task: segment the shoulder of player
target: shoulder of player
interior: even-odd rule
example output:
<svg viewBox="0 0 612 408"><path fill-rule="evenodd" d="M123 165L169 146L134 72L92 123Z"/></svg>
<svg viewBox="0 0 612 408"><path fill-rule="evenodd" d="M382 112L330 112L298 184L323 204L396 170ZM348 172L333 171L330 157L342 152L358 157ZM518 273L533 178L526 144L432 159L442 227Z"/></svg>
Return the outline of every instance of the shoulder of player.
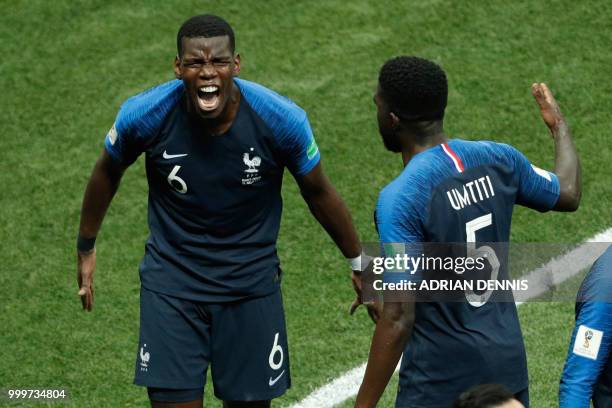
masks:
<svg viewBox="0 0 612 408"><path fill-rule="evenodd" d="M503 164L514 168L517 164L524 156L517 148L511 145L504 143L488 140L469 141L456 139L450 142L451 147L456 150L459 156L466 157L467 162Z"/></svg>
<svg viewBox="0 0 612 408"><path fill-rule="evenodd" d="M123 131L128 130L135 131L141 135L144 135L159 127L169 112L175 107L183 93L184 90L182 81L177 80L173 80L153 87L129 98L122 104L117 117L116 125Z"/></svg>
<svg viewBox="0 0 612 408"><path fill-rule="evenodd" d="M417 196L419 194L418 190L405 191L407 190L401 187L404 185L398 177L388 185L382 189L379 195L375 213L375 219L380 239L389 242L404 242L412 237L421 236L423 228L423 204Z"/></svg>
<svg viewBox="0 0 612 408"><path fill-rule="evenodd" d="M307 118L307 114L303 109L288 98L260 84L239 78L235 78L236 83L240 89L242 95L254 111L260 115L264 121L269 122L275 128L282 128L293 127L297 123L303 123Z"/></svg>
<svg viewBox="0 0 612 408"><path fill-rule="evenodd" d="M413 157L399 175L380 192L379 197L379 204L392 211L400 211L403 209L409 208L418 213L422 213L438 181L447 177L448 170L451 166L446 155L440 146L436 146Z"/></svg>
<svg viewBox="0 0 612 408"><path fill-rule="evenodd" d="M445 176L445 172L450 166L448 159L439 145L413 157L396 180L402 185L402 191L412 194L418 192L422 194L430 190L435 185L438 178Z"/></svg>
<svg viewBox="0 0 612 408"><path fill-rule="evenodd" d="M506 160L513 159L517 155L522 153L518 149L510 144L487 140L480 141L471 142L476 147L482 149L488 154L500 160Z"/></svg>
<svg viewBox="0 0 612 408"><path fill-rule="evenodd" d="M492 157L498 157L496 156L506 155L511 151L516 151L516 149L511 145L491 140L475 140L454 139L449 140L448 145L461 156L463 154L471 154L478 153L485 154Z"/></svg>
<svg viewBox="0 0 612 408"><path fill-rule="evenodd" d="M579 301L598 300L612 301L610 293L612 293L612 244L594 263L584 279L577 297Z"/></svg>
<svg viewBox="0 0 612 408"><path fill-rule="evenodd" d="M416 200L418 196L425 194L430 190L435 169L441 167L437 162L441 159L440 155L436 153L436 147L417 155L408 163L397 177L381 190L379 197L387 203L393 203L401 201L403 205L408 204Z"/></svg>
<svg viewBox="0 0 612 408"><path fill-rule="evenodd" d="M416 179L409 174L402 173L380 191L377 204L377 212L382 215L385 214L391 217L399 217L399 215L413 210L419 205L420 201L419 196L423 194L422 186L416 185Z"/></svg>

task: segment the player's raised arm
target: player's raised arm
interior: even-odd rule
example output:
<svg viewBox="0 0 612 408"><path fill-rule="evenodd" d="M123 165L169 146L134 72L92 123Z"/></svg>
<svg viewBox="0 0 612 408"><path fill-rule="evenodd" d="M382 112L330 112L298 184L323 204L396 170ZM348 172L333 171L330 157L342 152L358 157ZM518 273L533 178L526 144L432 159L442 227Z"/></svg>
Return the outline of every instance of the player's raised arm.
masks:
<svg viewBox="0 0 612 408"><path fill-rule="evenodd" d="M578 208L581 196L581 172L580 165L577 153L571 137L570 131L555 99L548 87L543 83L534 83L532 86L532 93L539 106L542 118L550 130L554 140L555 148L555 173L558 179L560 188L559 198L552 210L561 211L574 211Z"/></svg>
<svg viewBox="0 0 612 408"><path fill-rule="evenodd" d="M84 310L92 311L94 293L93 284L93 275L96 264L95 239L107 210L121 180L125 167L110 157L109 153L105 149L97 161L87 185L83 199L77 245L77 279L79 287L79 293Z"/></svg>

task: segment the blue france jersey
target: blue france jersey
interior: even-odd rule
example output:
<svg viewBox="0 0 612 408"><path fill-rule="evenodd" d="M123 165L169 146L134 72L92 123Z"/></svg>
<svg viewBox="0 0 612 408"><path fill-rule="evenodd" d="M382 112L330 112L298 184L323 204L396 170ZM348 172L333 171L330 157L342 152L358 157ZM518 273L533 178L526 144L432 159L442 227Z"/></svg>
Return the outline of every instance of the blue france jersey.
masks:
<svg viewBox="0 0 612 408"><path fill-rule="evenodd" d="M281 184L285 166L296 176L306 175L318 164L320 156L305 112L291 101L258 84L235 78L241 93L240 106L231 128L222 136L209 135L186 111L183 83L177 80L166 83L131 98L122 105L113 127L106 138L105 147L112 158L125 165L132 164L142 152L146 157L146 170L149 188L148 211L149 236L140 268L141 283L147 289L182 298L205 302L222 302L267 295L278 289L280 282L280 270L276 247L282 209Z"/></svg>
<svg viewBox="0 0 612 408"><path fill-rule="evenodd" d="M612 245L606 251L593 265L583 282L577 296L576 309L576 323L572 335L568 354L562 376L559 395L560 403L560 408L589 408L591 399L595 408L612 407Z"/></svg>
<svg viewBox="0 0 612 408"><path fill-rule="evenodd" d="M556 204L559 194L559 184L556 175L531 165L525 156L509 145L483 141L479 142L452 140L447 143L433 147L413 157L400 175L381 191L375 213L381 243L458 242L490 242L508 242L513 206L519 204L545 212ZM400 407L449 407L459 394L471 386L484 383L502 383L515 393L528 387L525 351L515 305L500 293L494 292L485 302L417 302L415 306L415 323L412 335L405 348L400 371L400 387L396 404ZM497 279L506 279L507 271L502 266Z"/></svg>

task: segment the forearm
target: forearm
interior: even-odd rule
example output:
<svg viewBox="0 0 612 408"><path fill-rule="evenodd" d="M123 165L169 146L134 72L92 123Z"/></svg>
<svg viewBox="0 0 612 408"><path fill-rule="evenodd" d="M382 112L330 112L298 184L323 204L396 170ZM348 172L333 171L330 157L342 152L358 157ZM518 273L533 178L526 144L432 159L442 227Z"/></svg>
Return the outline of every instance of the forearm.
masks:
<svg viewBox="0 0 612 408"><path fill-rule="evenodd" d="M112 163L112 160L105 151L97 161L88 183L85 192L82 205L79 231L79 235L85 238L91 238L96 236L98 232L111 201L118 188L123 171L118 165Z"/></svg>
<svg viewBox="0 0 612 408"><path fill-rule="evenodd" d="M358 394L355 406L359 408L375 407L390 379L400 358L406 343L412 333L415 315L414 306L414 300L401 303L385 303L382 314L377 323L372 342L365 375Z"/></svg>
<svg viewBox="0 0 612 408"><path fill-rule="evenodd" d="M349 211L337 191L330 185L315 194L309 196L303 195L309 207L312 214L326 231L341 251L345 257L350 258L357 257L361 251L361 246Z"/></svg>
<svg viewBox="0 0 612 408"><path fill-rule="evenodd" d="M364 379L361 385L356 401L355 407L362 408L375 407L386 387L392 375L404 349L406 341L410 336L412 332L412 323L408 323L390 319L383 314L377 324L373 338Z"/></svg>
<svg viewBox="0 0 612 408"><path fill-rule="evenodd" d="M555 149L555 173L558 178L561 190L559 200L555 208L564 211L575 211L578 207L581 195L581 172L579 160L577 152L571 137L570 131L565 121L559 121L551 130L554 139Z"/></svg>

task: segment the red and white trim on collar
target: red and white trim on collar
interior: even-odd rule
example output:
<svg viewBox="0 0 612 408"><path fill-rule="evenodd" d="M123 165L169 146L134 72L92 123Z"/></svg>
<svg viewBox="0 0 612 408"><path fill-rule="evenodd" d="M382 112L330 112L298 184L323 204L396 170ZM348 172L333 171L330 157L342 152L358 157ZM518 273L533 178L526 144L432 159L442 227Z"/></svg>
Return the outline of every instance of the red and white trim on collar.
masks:
<svg viewBox="0 0 612 408"><path fill-rule="evenodd" d="M461 160L457 154L452 150L448 144L449 143L443 143L445 144L441 144L441 146L446 155L453 161L454 165L458 172L460 172L460 173L464 171L464 166Z"/></svg>

